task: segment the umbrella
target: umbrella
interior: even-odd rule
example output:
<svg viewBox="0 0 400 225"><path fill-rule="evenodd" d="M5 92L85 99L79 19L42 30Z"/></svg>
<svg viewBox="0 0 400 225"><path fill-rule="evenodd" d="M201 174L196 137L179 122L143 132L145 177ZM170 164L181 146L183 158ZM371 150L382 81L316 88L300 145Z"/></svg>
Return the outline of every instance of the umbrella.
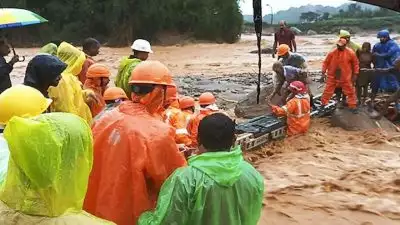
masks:
<svg viewBox="0 0 400 225"><path fill-rule="evenodd" d="M47 22L49 21L42 17L37 14L27 10L22 9L10 8L0 8L0 29L9 28L21 27L36 24ZM11 44L12 50L14 55L16 55L14 47ZM23 58L18 61L24 61L26 57L21 57Z"/></svg>
<svg viewBox="0 0 400 225"><path fill-rule="evenodd" d="M10 8L1 8L0 11L0 29L7 28L19 27L48 22L46 19L30 11L22 9Z"/></svg>

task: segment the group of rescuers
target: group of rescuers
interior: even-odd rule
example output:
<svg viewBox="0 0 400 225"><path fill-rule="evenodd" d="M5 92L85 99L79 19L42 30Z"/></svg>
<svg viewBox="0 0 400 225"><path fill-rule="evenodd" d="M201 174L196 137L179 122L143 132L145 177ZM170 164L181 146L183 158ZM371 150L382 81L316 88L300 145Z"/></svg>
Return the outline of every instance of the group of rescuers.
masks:
<svg viewBox="0 0 400 225"><path fill-rule="evenodd" d="M349 32L344 30L340 30L339 35L339 39L336 43L336 47L330 51L323 62L322 69L322 80L326 82L324 91L321 99L322 109L326 106L333 95L336 94L336 99L338 103L338 108L344 108L347 102L348 107L354 114L358 114L358 105L364 105L368 96L368 89L371 88L370 102L372 107L378 91L393 93L382 107L380 115L387 114L389 105L395 101L395 106L390 117L394 120L399 118L399 113L400 109L398 101L400 97L400 49L397 43L390 38L389 31L385 30L380 31L376 37L380 40L371 50L371 44L366 42L361 46L353 41ZM288 135L294 135L307 132L310 126L310 113L314 106L312 101L313 97L309 86L311 82L307 75L307 67L305 58L301 55L295 52L297 48L295 42L293 32L286 27L286 23L283 20L280 24L280 29L275 35L274 51L273 58L277 52L278 57L278 61L273 64L274 78L275 87L273 93L267 98L267 102L271 105L273 114L287 117ZM270 103L276 95L280 95L284 106L280 107Z"/></svg>
<svg viewBox="0 0 400 225"><path fill-rule="evenodd" d="M28 64L23 84L12 86L9 75L19 56L14 56L8 64L4 59L10 52L7 41L0 42L0 106L0 224L9 225L41 224L45 225L58 224L74 225L103 224L131 225L135 224L156 225L160 224L193 225L256 225L261 213L265 179L243 158L240 146L235 145L235 122L217 108L215 95L208 92L201 94L199 100L200 109L196 110L195 100L188 96L180 96L169 69L160 62L147 60L152 50L149 42L141 39L135 41L132 46L133 53L121 61L115 83L117 87L108 87L112 71L106 66L95 62L93 57L99 54L100 44L97 40L90 38L83 43L83 51L66 42L53 42L45 46ZM281 43L277 52L281 60L272 65L276 75L276 87L271 97L282 94L284 102L280 106L271 104L272 112L277 115L287 117L288 135L304 134L309 129L312 100L304 57L290 51L290 46ZM348 107L356 113L356 101L354 83L359 72L359 63L355 52L346 46L351 47L350 34L341 36L335 49L329 53L323 64L323 73L328 81L321 102L326 104L337 88L341 88L348 99ZM384 33L380 43L385 44L391 39Z"/></svg>
<svg viewBox="0 0 400 225"><path fill-rule="evenodd" d="M47 45L28 63L23 84L11 86L11 81L0 95L0 225L54 225L58 224L73 225L107 224L130 225L134 224L151 225L166 224L189 225L208 225L235 224L256 225L261 215L264 187L264 179L243 157L240 147L235 145L235 122L217 108L215 95L208 92L201 94L199 100L200 110L192 97L178 95L176 85L168 68L162 62L146 60L152 51L149 41L138 39L132 45L133 52L130 56L122 59L115 82L117 87L107 87L110 81L111 71L107 66L95 62L93 58L99 53L100 43L92 38L85 40L82 51L66 42L53 42ZM14 57L9 63L3 61L0 67L2 74L11 71L18 58ZM7 42L3 40L0 44L0 53L4 57L10 53ZM195 149L193 154L189 157L187 149Z"/></svg>

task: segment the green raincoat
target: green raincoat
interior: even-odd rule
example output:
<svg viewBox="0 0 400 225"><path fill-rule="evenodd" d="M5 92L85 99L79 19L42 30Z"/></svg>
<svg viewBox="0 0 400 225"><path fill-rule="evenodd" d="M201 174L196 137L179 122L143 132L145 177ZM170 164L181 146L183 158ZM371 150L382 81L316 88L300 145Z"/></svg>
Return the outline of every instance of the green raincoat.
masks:
<svg viewBox="0 0 400 225"><path fill-rule="evenodd" d="M58 47L57 45L53 43L50 43L42 47L39 51L39 53L46 53L50 54L54 56L57 56L57 51Z"/></svg>
<svg viewBox="0 0 400 225"><path fill-rule="evenodd" d="M84 120L74 115L65 113L48 113L29 119L15 117L10 120L4 132L10 151L10 156L8 170L4 183L0 190L0 225L27 225L31 224L40 225L87 225L114 224L94 217L82 210L83 203L87 188L89 174L92 168L93 156L92 138L90 128Z"/></svg>
<svg viewBox="0 0 400 225"><path fill-rule="evenodd" d="M244 161L240 147L236 147L229 152L212 152L206 153L190 158L188 162L189 166L185 168L180 168L172 175L168 179L163 185L159 195L157 207L155 212L147 212L141 215L138 225L237 225L256 225L259 219L262 206L263 193L264 189L263 178L251 165Z"/></svg>
<svg viewBox="0 0 400 225"><path fill-rule="evenodd" d="M132 70L141 62L141 60L136 58L131 59L128 57L123 57L121 61L115 83L116 87L119 87L123 89L129 98L131 98L131 91L129 86L129 82L131 75Z"/></svg>

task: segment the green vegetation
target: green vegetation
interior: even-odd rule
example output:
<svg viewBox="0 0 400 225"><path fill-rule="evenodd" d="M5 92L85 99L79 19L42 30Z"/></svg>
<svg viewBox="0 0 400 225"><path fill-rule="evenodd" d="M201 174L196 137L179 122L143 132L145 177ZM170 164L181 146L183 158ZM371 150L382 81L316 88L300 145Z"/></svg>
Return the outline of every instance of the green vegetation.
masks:
<svg viewBox="0 0 400 225"><path fill-rule="evenodd" d="M85 38L90 36L95 37L111 45L127 45L137 38L143 38L154 41L164 32L177 32L181 34L187 34L193 38L230 43L237 41L240 36L243 20L238 4L238 0L120 0L37 0L33 1L23 0L1 0L2 7L12 7L28 9L38 13L50 21L49 24L13 31L13 41L16 37L21 42L36 42L43 43L55 39L65 40L79 43Z"/></svg>

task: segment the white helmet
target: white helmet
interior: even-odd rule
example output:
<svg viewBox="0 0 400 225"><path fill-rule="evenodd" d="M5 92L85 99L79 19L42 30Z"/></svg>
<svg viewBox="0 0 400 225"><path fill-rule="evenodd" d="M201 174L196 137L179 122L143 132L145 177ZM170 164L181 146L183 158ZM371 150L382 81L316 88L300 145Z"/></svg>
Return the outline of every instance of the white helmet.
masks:
<svg viewBox="0 0 400 225"><path fill-rule="evenodd" d="M147 41L142 39L138 39L136 40L135 40L131 47L134 50L144 52L153 53L153 51L152 51L150 43Z"/></svg>

